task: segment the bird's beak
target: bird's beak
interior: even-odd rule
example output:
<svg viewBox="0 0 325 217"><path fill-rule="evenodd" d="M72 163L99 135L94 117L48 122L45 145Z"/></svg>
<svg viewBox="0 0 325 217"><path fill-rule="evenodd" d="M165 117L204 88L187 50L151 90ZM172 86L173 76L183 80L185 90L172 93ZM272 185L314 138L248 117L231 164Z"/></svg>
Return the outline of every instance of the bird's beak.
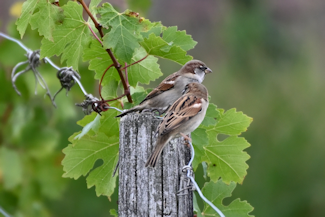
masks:
<svg viewBox="0 0 325 217"><path fill-rule="evenodd" d="M211 69L207 67L208 68L204 70L206 71L204 71L206 75L207 74L212 73L212 70Z"/></svg>

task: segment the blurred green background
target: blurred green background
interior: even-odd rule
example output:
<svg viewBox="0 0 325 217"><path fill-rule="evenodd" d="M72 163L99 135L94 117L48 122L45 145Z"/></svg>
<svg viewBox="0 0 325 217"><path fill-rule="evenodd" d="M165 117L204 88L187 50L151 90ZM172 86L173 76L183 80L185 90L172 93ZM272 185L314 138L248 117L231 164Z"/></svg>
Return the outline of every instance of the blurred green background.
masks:
<svg viewBox="0 0 325 217"><path fill-rule="evenodd" d="M265 217L281 216L288 217L325 216L325 147L324 134L325 106L324 41L325 1L275 0L258 1L254 0L197 0L131 1L115 0L110 2L121 10L130 8L153 21L160 21L167 26L177 25L180 30L185 30L199 43L190 53L195 58L204 61L214 72L203 82L209 90L212 102L225 109L236 108L255 119L243 136L253 145L245 151L250 155L248 174L242 185L238 185L234 192L233 197L224 201L226 203L238 197L249 202L255 209L252 214ZM54 109L42 89L38 87L38 94L34 96L34 78L30 72L17 79L17 85L22 94L20 98L13 90L10 80L10 73L15 64L25 59L23 50L14 43L0 38L0 206L14 216L109 216L109 210L117 207L117 195L113 196L110 201L105 197L96 197L94 189L87 189L84 178L74 180L61 178L63 173L61 163L63 156L61 150L68 145L67 137L81 128L75 123L84 116L81 110L73 105L83 100L82 92L75 86L67 96L63 93L59 94L56 100L58 108ZM19 4L15 5L13 0L5 0L1 2L0 16L1 30L15 38L20 38L13 25ZM83 84L88 92L97 93L93 73L87 70L87 64L83 64L80 70ZM40 70L53 93L60 88L53 69L43 65ZM23 39L23 43L31 49L39 49L40 39L37 32L29 30ZM164 76L178 70L180 66L162 59L160 63ZM148 85L153 88L162 78Z"/></svg>

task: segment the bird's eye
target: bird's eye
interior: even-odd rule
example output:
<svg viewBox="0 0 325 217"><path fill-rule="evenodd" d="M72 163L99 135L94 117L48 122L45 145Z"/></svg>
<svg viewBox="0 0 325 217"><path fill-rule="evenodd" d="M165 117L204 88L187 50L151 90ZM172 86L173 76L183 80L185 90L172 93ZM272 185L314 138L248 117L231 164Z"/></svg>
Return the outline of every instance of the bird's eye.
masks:
<svg viewBox="0 0 325 217"><path fill-rule="evenodd" d="M202 65L201 65L198 67L202 70L206 70L208 68L206 67Z"/></svg>

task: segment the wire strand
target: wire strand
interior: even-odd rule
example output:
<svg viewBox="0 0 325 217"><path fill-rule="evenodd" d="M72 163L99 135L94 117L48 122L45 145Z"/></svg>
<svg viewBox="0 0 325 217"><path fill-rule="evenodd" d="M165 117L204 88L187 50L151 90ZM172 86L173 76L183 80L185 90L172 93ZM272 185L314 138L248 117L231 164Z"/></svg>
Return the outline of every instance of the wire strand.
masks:
<svg viewBox="0 0 325 217"><path fill-rule="evenodd" d="M6 213L6 212L0 205L0 212L3 216L4 214L4 217L12 217L10 215Z"/></svg>
<svg viewBox="0 0 325 217"><path fill-rule="evenodd" d="M194 159L195 153L194 148L191 142L189 141L188 141L191 147L191 158L189 162L183 169L186 169L187 171L187 177L191 180L195 187L195 188L202 199L207 203L218 213L220 217L225 217L225 215L210 201L204 196L199 187L194 178L191 174L192 167L191 166L192 163Z"/></svg>
<svg viewBox="0 0 325 217"><path fill-rule="evenodd" d="M27 52L31 52L32 51L23 44L23 43L18 40L7 35L1 32L0 31L0 36L1 36L16 43L21 47Z"/></svg>

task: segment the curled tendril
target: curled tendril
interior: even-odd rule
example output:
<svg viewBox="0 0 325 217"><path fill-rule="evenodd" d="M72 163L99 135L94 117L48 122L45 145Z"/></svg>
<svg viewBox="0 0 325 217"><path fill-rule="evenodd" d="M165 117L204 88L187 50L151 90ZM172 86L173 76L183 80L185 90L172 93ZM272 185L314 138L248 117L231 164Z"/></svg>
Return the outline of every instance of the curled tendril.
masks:
<svg viewBox="0 0 325 217"><path fill-rule="evenodd" d="M40 59L40 52L41 51L38 50L34 51L27 51L26 57L27 55L28 60L23 62L20 62L13 68L11 76L12 83L13 87L19 96L20 95L21 95L15 84L16 81L19 76L29 71L30 70L32 71L35 77L35 96L37 93L37 84L40 84L41 87L46 90L46 95L48 95L54 107L56 107L56 105L53 98L52 97L46 82L39 72L38 73L37 66L38 68L41 62ZM16 73L17 69L24 64L28 64L25 69Z"/></svg>
<svg viewBox="0 0 325 217"><path fill-rule="evenodd" d="M77 72L72 69L72 67L62 67L64 68L60 68L57 73L57 77L60 81L61 85L61 88L54 94L53 101L57 95L62 89L66 89L66 94L68 94L68 92L76 82L75 78L76 79L80 80L81 78L81 77Z"/></svg>

